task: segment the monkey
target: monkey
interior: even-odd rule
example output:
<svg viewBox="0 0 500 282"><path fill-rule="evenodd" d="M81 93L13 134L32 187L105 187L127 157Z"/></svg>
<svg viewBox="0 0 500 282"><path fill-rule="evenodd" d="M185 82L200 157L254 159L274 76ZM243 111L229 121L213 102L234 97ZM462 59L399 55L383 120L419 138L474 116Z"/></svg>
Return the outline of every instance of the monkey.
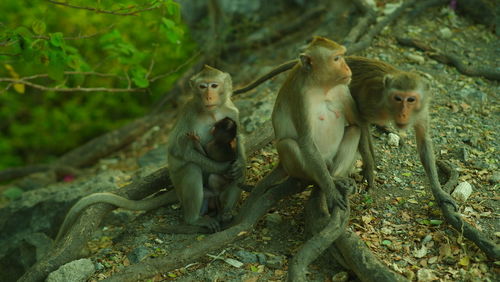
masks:
<svg viewBox="0 0 500 282"><path fill-rule="evenodd" d="M359 151L363 160L363 175L368 184L368 190L375 187L374 175L375 157L374 150L369 129L369 124L384 125L392 121L399 129L406 129L412 126L416 132L417 150L432 190L443 199L456 208L456 204L450 196L441 189L438 179L432 142L430 137L428 108L431 100L428 84L424 78L412 72L404 72L386 63L377 60L369 59L358 56L346 56L346 62L353 72L352 81L349 87L352 96L355 101L360 123L361 137L359 144ZM267 80L281 73L292 69L300 62L296 59L283 63L245 87L234 91L238 94L246 92L256 87Z"/></svg>
<svg viewBox="0 0 500 282"><path fill-rule="evenodd" d="M206 227L215 232L220 230L220 223L230 220L233 207L240 197L241 191L238 185L245 177L246 158L241 134L236 134L236 159L231 161L217 161L213 159L196 149L196 142L190 142L190 135L195 134L199 139L199 143L204 149L214 138L210 130L220 121L227 117L234 121L237 125L239 121L239 112L230 99L232 92L232 80L229 74L205 65L202 71L190 79L190 85L194 96L184 108L183 112L170 134L167 146L169 173L177 195L181 203L186 223L193 225ZM216 218L199 215L203 205L205 188L208 183L203 182L211 174L224 176L229 173L231 177L230 183L219 183L216 190L223 190L218 197L223 209L217 214Z"/></svg>
<svg viewBox="0 0 500 282"><path fill-rule="evenodd" d="M149 210L180 201L184 212L184 219L188 224L207 228L212 232L220 231L220 222L228 222L232 216L232 209L240 197L241 191L238 184L243 182L245 175L246 159L242 136L236 131L239 120L239 112L230 99L232 92L232 80L229 74L205 65L201 71L190 79L190 86L193 96L181 111L181 115L172 129L167 146L169 173L175 189L159 196L138 201L131 200L112 193L95 193L82 198L68 212L54 241L58 242L85 208L96 203L107 203L122 208L133 210ZM217 197L222 209L217 211L216 218L202 216L206 211L204 204L209 197ZM232 151L226 151L227 142L222 149L217 147L227 136L231 136L235 147ZM190 134L196 135L199 145L207 148L208 156L196 149L196 145L191 140ZM225 176L224 181L215 181L209 185L206 180L212 174ZM215 135L210 134L212 127ZM224 157L225 152L230 154ZM210 186L211 190L205 188ZM209 158L214 155L214 159ZM216 189L217 193L212 192Z"/></svg>
<svg viewBox="0 0 500 282"><path fill-rule="evenodd" d="M403 130L412 127L415 131L418 154L430 183L431 188L435 195L439 195L445 201L456 207L450 195L442 190L438 178L429 126L429 106L432 98L429 83L425 78L414 72L402 71L387 63L358 56L347 56L346 61L352 71L352 80L350 86L351 94L356 103L360 117L361 138L359 150L364 163L363 174L368 183L369 188L374 188L374 152L369 128L370 124L384 125L390 122L394 123L396 127Z"/></svg>
<svg viewBox="0 0 500 282"><path fill-rule="evenodd" d="M214 138L206 144L205 149L201 145L199 136L194 133L186 133L189 138L193 142L196 149L213 160L221 162L230 161L235 161L237 158L237 145L236 141L237 133L237 125L235 121L228 117L216 122L211 131ZM228 184L232 179L231 174L229 173L225 175L211 174L207 178L208 190L205 194L206 198L203 210L214 209L217 214L221 210L222 206L219 200L219 195L222 193L224 186Z"/></svg>
<svg viewBox="0 0 500 282"><path fill-rule="evenodd" d="M351 71L344 59L346 48L326 38L320 37L314 37L301 54L278 93L272 113L272 122L275 134L275 139L279 160L277 167L255 186L255 193L262 193L265 188L277 180L289 176L316 183L326 196L330 210L335 205L342 209L346 209L347 203L335 186L333 179L347 176L350 171L355 160L360 136L360 130L357 125L357 115L354 101L349 93L348 85L351 79Z"/></svg>

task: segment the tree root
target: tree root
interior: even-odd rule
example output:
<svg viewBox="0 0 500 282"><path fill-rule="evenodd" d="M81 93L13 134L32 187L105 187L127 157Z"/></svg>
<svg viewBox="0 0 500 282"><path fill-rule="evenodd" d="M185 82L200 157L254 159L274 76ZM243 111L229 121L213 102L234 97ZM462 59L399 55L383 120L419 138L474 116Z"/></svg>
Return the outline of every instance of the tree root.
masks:
<svg viewBox="0 0 500 282"><path fill-rule="evenodd" d="M461 73L468 76L481 76L491 80L495 80L500 81L500 69L493 67L477 66L473 66L463 62L458 56L452 54L448 54L431 46L428 44L416 39L400 37L396 37L399 44L416 48L423 51L431 58L439 62L449 65L453 66Z"/></svg>
<svg viewBox="0 0 500 282"><path fill-rule="evenodd" d="M116 208L115 206L102 203L93 205L83 212L59 243L42 259L33 265L18 281L42 281L51 272L55 270L60 266L66 263L82 257L82 250L87 242L106 214ZM169 187L171 184L167 168L162 168L140 180L117 190L112 192L130 199L135 200L142 199L153 194L163 188ZM246 142L247 154L251 154L256 150L261 148L264 144L269 143L273 138L273 131L269 120L262 129L259 129L245 139Z"/></svg>
<svg viewBox="0 0 500 282"><path fill-rule="evenodd" d="M82 167L91 165L101 158L120 149L134 141L137 137L143 134L153 126L159 124L168 120L171 115L149 115L136 120L120 128L100 136L75 149L74 149L60 157L53 165L32 165L24 167L12 168L0 171L0 181L6 181L26 176L33 173L54 170L58 175L62 172L68 171L73 173L77 173L76 169Z"/></svg>
<svg viewBox="0 0 500 282"><path fill-rule="evenodd" d="M344 231L347 225L350 213L349 204L345 211L335 206L332 212L333 216L329 217L324 228L313 236L304 244L293 258L289 265L288 281L308 281L306 277L307 267L327 249ZM347 203L349 203L348 196L350 194L344 191L343 195ZM315 190L319 190L317 187Z"/></svg>
<svg viewBox="0 0 500 282"><path fill-rule="evenodd" d="M397 18L408 8L414 5L417 2L414 0L409 0L411 1L406 1L399 7L393 12L387 16L379 22L364 35L359 41L354 44L347 46L349 53L356 53L368 47L371 43L374 37L379 34L381 30L391 23Z"/></svg>
<svg viewBox="0 0 500 282"><path fill-rule="evenodd" d="M145 260L139 263L126 267L120 272L103 281L136 281L149 278L156 275L181 267L211 251L219 249L224 246L237 240L242 238L250 232L259 219L281 199L288 196L302 191L304 187L301 183L290 178L284 182L270 189L265 193L259 197L251 197L244 203L236 220L237 224L228 229L208 236L202 241L195 242L188 248L172 253L165 257L154 258Z"/></svg>
<svg viewBox="0 0 500 282"><path fill-rule="evenodd" d="M439 204L439 206L447 222L455 228L460 233L465 237L475 243L487 256L489 258L496 261L500 259L500 247L490 240L478 230L468 223L463 220L458 212L456 212L452 204L446 202L440 198L440 194L436 191L432 191L436 200ZM458 173L451 168L451 166L443 162L437 162L437 164L441 170L445 172L450 178L444 186L446 191L451 190L451 187L455 187L458 177Z"/></svg>
<svg viewBox="0 0 500 282"><path fill-rule="evenodd" d="M359 19L355 26L351 29L347 36L344 39L344 44L349 50L349 45L350 45L357 41L360 36L365 33L368 28L371 24L375 22L376 18L376 13L374 9L364 0L357 0L353 2L356 5L357 9L361 11L364 15L363 17Z"/></svg>
<svg viewBox="0 0 500 282"><path fill-rule="evenodd" d="M375 282L384 281L407 281L407 279L389 269L373 255L364 242L353 232L348 229L343 229L340 235L328 249L328 253L341 265L345 268L352 271L361 281L371 281ZM323 194L320 190L316 189L312 191L311 196L305 208L306 214L306 231L311 234L319 234L329 222L331 217L327 207L325 198Z"/></svg>

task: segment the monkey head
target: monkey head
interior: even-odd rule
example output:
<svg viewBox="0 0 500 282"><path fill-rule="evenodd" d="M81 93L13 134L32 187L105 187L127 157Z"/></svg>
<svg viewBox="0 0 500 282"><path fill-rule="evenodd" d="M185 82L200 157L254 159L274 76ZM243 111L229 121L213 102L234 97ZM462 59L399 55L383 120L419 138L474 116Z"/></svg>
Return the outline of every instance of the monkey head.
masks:
<svg viewBox="0 0 500 282"><path fill-rule="evenodd" d="M340 84L348 85L351 81L352 73L345 61L344 56L346 52L346 48L327 38L316 36L313 39L300 55L299 57L302 68L306 71L311 73L311 76L317 85L321 85L330 88Z"/></svg>
<svg viewBox="0 0 500 282"><path fill-rule="evenodd" d="M385 92L386 101L388 104L388 108L392 114L395 125L400 129L404 129L413 122L418 115L420 111L426 107L426 97L428 94L428 85L424 79L417 74L406 72L398 72L396 73L384 75L383 81Z"/></svg>
<svg viewBox="0 0 500 282"><path fill-rule="evenodd" d="M225 118L217 122L212 129L212 136L213 134L215 140L219 142L229 143L230 142L235 138L236 138L237 132L237 125L235 121L228 117Z"/></svg>
<svg viewBox="0 0 500 282"><path fill-rule="evenodd" d="M194 98L198 100L203 110L208 111L213 111L225 103L230 98L232 91L232 80L230 75L217 69L211 67L206 64L201 71L190 79L190 84L191 88L196 95Z"/></svg>

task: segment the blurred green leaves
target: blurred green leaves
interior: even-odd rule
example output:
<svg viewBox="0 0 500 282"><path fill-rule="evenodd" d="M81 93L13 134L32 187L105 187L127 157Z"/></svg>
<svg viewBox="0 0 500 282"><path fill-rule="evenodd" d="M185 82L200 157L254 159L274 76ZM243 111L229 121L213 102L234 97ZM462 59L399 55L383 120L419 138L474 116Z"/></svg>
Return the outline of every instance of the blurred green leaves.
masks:
<svg viewBox="0 0 500 282"><path fill-rule="evenodd" d="M24 80L43 87L38 89L19 83L0 81L0 169L12 166L47 161L97 135L118 127L134 118L145 114L149 109L171 86L180 73L176 73L151 83L150 78L172 71L189 59L194 52L195 46L181 20L181 6L173 0L126 0L118 1L68 0L68 4L111 12L107 13L72 8L43 1L34 4L28 0L2 0L0 6L0 78ZM119 92L65 92L43 91L43 89L75 89L79 88L102 88L113 89L148 88L150 94ZM115 14L133 14L132 17Z"/></svg>

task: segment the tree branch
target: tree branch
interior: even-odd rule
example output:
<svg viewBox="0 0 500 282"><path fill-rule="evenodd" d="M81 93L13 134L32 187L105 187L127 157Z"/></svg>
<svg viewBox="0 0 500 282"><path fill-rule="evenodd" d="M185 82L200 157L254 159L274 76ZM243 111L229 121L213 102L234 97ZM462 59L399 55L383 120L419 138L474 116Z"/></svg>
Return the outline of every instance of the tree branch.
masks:
<svg viewBox="0 0 500 282"><path fill-rule="evenodd" d="M153 2L149 7L144 8L133 11L127 12L121 12L119 11L127 10L131 10L138 7L137 5L130 6L126 8L123 8L115 10L102 10L98 8L82 6L79 6L71 4L65 2L61 2L53 0L44 0L46 1L56 5L64 6L76 9L79 9L91 11L97 13L108 14L122 16L133 16L143 12L149 11L159 8L155 5L159 2L157 1Z"/></svg>

